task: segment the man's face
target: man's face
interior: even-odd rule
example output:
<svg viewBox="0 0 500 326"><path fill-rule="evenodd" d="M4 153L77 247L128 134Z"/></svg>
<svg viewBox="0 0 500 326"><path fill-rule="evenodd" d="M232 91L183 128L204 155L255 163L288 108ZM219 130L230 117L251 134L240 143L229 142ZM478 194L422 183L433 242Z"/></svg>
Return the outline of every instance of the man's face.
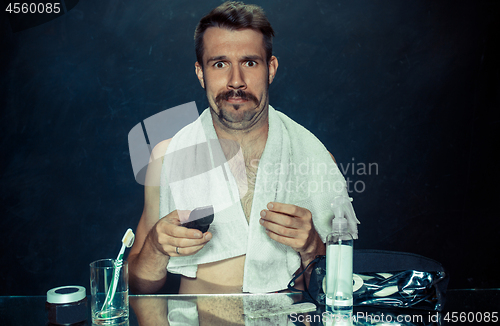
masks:
<svg viewBox="0 0 500 326"><path fill-rule="evenodd" d="M249 29L232 31L224 28L212 27L206 30L203 39L204 46L203 61L203 69L199 62L195 64L196 72L201 84L205 88L211 109L216 115L220 123L227 128L235 130L247 130L257 123L263 116L267 117L268 95L268 86L272 82L278 66L277 59L273 56L267 65L266 60L266 54L263 41L263 36L260 32Z"/></svg>

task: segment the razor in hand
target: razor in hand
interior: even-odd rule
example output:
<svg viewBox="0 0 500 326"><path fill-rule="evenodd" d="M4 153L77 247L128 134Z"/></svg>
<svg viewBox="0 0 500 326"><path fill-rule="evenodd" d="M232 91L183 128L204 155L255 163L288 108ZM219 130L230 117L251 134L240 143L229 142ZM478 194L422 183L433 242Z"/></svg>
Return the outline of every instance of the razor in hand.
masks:
<svg viewBox="0 0 500 326"><path fill-rule="evenodd" d="M204 207L200 207L193 210L189 215L188 222L181 225L187 228L197 229L204 233L208 230L210 225L213 221L214 217L214 211L213 206L206 206Z"/></svg>

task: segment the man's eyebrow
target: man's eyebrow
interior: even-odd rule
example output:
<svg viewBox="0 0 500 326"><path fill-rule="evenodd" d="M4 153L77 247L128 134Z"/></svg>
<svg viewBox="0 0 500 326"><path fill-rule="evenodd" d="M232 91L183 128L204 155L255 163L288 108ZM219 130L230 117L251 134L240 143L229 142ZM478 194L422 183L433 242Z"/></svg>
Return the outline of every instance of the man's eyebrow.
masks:
<svg viewBox="0 0 500 326"><path fill-rule="evenodd" d="M207 59L207 63L209 63L213 61L217 61L226 60L228 59L227 56L214 56L216 57L212 57Z"/></svg>
<svg viewBox="0 0 500 326"><path fill-rule="evenodd" d="M243 56L242 59L244 61L263 61L263 59L261 56L257 55L250 55L246 56ZM223 55L219 56L212 57L207 59L207 64L211 62L218 61L228 60L228 57Z"/></svg>
<svg viewBox="0 0 500 326"><path fill-rule="evenodd" d="M263 61L262 57L258 55L251 55L249 56L244 56L243 59L245 61Z"/></svg>

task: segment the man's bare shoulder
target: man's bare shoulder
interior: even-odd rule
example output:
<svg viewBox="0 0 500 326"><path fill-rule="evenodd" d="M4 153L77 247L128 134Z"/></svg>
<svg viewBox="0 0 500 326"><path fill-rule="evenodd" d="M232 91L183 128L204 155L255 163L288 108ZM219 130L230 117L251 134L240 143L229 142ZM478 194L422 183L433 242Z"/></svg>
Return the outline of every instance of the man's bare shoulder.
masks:
<svg viewBox="0 0 500 326"><path fill-rule="evenodd" d="M153 148L151 155L153 160L164 156L170 143L172 139L172 138L168 139L167 139L160 142Z"/></svg>
<svg viewBox="0 0 500 326"><path fill-rule="evenodd" d="M145 186L151 186L155 187L159 186L163 160L165 154L170 143L172 139L172 138L164 140L157 144L153 149L151 153L146 175L146 181Z"/></svg>

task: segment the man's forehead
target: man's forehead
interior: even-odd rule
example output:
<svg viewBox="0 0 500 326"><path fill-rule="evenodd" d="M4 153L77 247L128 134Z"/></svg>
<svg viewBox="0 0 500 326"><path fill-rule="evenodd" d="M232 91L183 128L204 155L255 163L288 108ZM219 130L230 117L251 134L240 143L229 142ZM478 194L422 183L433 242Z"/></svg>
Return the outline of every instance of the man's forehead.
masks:
<svg viewBox="0 0 500 326"><path fill-rule="evenodd" d="M257 55L265 57L264 38L262 33L253 29L247 29L231 30L226 28L216 27L210 27L205 32L203 37L204 53L204 57L236 55L237 54L245 56L252 55Z"/></svg>

